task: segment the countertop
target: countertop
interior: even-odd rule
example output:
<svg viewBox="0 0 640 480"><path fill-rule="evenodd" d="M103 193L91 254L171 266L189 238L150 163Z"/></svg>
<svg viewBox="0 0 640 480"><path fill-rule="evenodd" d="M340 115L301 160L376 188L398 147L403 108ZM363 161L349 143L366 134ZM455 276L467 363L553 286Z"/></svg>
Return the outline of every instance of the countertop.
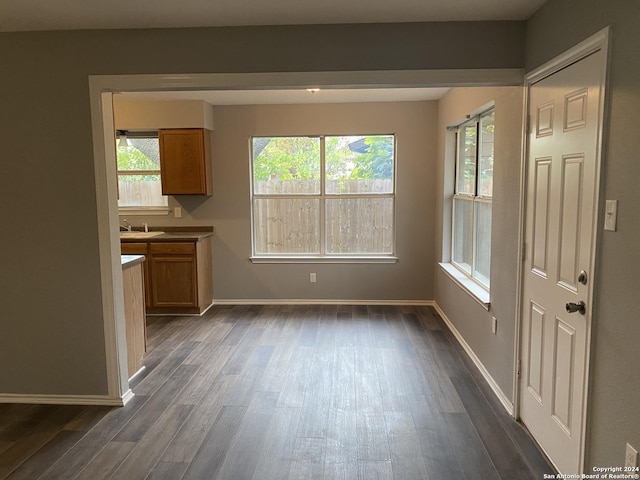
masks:
<svg viewBox="0 0 640 480"><path fill-rule="evenodd" d="M121 255L121 259L122 269L127 268L143 262L145 260L145 256L143 255Z"/></svg>
<svg viewBox="0 0 640 480"><path fill-rule="evenodd" d="M142 238L120 238L121 242L151 242L192 241L196 242L213 235L213 227L154 227L149 229L149 231L163 231L164 233L150 237Z"/></svg>

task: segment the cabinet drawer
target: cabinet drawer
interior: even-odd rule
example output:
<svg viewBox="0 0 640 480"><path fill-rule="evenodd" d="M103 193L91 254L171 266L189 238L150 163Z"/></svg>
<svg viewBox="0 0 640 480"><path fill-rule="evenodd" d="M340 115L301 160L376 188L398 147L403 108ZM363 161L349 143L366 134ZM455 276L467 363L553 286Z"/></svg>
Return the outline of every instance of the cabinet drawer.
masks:
<svg viewBox="0 0 640 480"><path fill-rule="evenodd" d="M191 242L171 243L158 242L156 243L150 243L149 247L151 254L195 254L196 251L195 244Z"/></svg>
<svg viewBox="0 0 640 480"><path fill-rule="evenodd" d="M121 253L131 255L147 255L147 243L137 243L121 242Z"/></svg>

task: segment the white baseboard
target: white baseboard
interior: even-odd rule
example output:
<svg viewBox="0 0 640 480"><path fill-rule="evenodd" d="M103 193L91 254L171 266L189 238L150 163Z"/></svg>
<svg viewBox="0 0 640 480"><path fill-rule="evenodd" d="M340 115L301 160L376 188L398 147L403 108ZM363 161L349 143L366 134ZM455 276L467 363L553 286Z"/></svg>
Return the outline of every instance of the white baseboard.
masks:
<svg viewBox="0 0 640 480"><path fill-rule="evenodd" d="M130 389L123 394L121 401L122 399L122 406L126 405L134 396L134 394L132 390ZM143 369L139 370L142 371L142 370Z"/></svg>
<svg viewBox="0 0 640 480"><path fill-rule="evenodd" d="M434 302L434 307L462 347L488 383L490 387L499 400L510 415L513 416L514 411L514 407L512 402L505 394L466 341L450 320L442 310L437 303Z"/></svg>
<svg viewBox="0 0 640 480"><path fill-rule="evenodd" d="M334 299L214 299L214 305L385 305L408 306L435 306L434 301L428 300L356 300Z"/></svg>
<svg viewBox="0 0 640 480"><path fill-rule="evenodd" d="M128 390L122 397L114 397L95 395L76 396L70 395L36 395L14 394L0 394L0 403L31 404L71 405L113 406L118 407L124 406L134 396L132 391Z"/></svg>
<svg viewBox="0 0 640 480"><path fill-rule="evenodd" d="M513 416L514 408L512 403L499 386L462 336L436 302L431 300L354 300L334 299L330 300L306 299L216 299L212 305L371 305L420 306L429 306L434 307L443 320L487 382L492 390L509 414ZM99 396L41 395L0 394L0 403L79 405L124 406L133 398L134 393L130 389L120 397Z"/></svg>
<svg viewBox="0 0 640 480"><path fill-rule="evenodd" d="M135 378L146 370L146 366L144 365L142 365L140 369L133 374L128 380L130 382L134 380Z"/></svg>

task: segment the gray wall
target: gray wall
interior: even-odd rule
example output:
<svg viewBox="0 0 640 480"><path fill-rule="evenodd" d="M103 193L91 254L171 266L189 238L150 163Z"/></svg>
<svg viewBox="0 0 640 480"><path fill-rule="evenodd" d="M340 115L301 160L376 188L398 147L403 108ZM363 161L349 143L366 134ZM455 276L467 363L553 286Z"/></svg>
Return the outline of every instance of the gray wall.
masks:
<svg viewBox="0 0 640 480"><path fill-rule="evenodd" d="M640 258L637 253L640 234L640 210L637 205L640 164L638 160L638 132L640 128L640 29L640 3L633 0L551 0L527 22L527 46L526 63L529 71L608 25L612 25L612 41L610 54L609 105L603 162L603 198L618 200L618 232L603 232L601 225L595 282L595 303L592 357L592 383L589 407L587 458L588 466L623 465L626 441L640 449L640 414L638 396L640 389L640 317L637 310Z"/></svg>
<svg viewBox="0 0 640 480"><path fill-rule="evenodd" d="M491 260L491 305L489 311L468 294L439 267L435 269L434 299L489 372L507 398L513 403L514 347L516 320L516 293L518 258L519 198L522 134L522 121L523 93L521 87L501 87L497 88L456 88L449 91L439 102L438 123L437 194L436 261L450 262L451 197L453 193L455 164L453 146L446 152L447 136L446 127L459 123L469 114L491 102L495 102L495 138ZM498 327L495 336L491 330L491 316L498 318Z"/></svg>
<svg viewBox="0 0 640 480"><path fill-rule="evenodd" d="M170 205L182 205L183 217L128 217L133 224L147 222L151 225L214 225L214 296L215 300L251 299L432 300L434 203L437 102L398 102L394 103L299 105L218 106L214 108L213 156L214 195L210 197L172 197ZM254 264L249 261L251 253L251 224L248 143L251 136L325 134L353 134L358 133L395 133L397 150L396 203L396 251L399 261L395 264ZM317 284L309 283L309 272L317 272Z"/></svg>
<svg viewBox="0 0 640 480"><path fill-rule="evenodd" d="M104 394L106 390L104 343L87 75L93 74L306 71L375 69L510 68L524 66L525 29L522 22L312 26L124 31L96 31L0 34L0 139L3 145L0 193L4 206L0 285L0 393L69 394ZM638 57L640 5L634 0L550 0L526 25L526 63L530 70L608 24L614 27L611 67L611 104L604 172L604 195L620 201L619 231L602 235L598 262L593 386L590 407L589 464L603 466L621 463L626 440L640 446L640 423L637 406L640 324L636 310L638 258L634 255L640 230L635 195L640 166L637 158L640 62ZM482 359L505 391L509 390L509 375L495 363L507 362L504 345L498 355L484 355Z"/></svg>
<svg viewBox="0 0 640 480"><path fill-rule="evenodd" d="M4 204L0 288L0 393L89 395L107 393L93 161L88 75L111 74L427 69L512 68L524 67L524 22L481 22L471 23L400 24L182 29L123 31L29 32L0 34L0 139L3 145L0 190ZM362 292L345 292L343 296L351 298Z"/></svg>

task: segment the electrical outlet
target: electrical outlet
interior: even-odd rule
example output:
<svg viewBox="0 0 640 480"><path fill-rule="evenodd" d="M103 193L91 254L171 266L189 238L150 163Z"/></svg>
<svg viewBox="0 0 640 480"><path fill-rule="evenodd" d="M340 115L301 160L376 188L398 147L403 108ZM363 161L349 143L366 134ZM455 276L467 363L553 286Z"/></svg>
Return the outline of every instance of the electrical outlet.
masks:
<svg viewBox="0 0 640 480"><path fill-rule="evenodd" d="M638 455L638 451L628 443L626 444L625 461L625 467L638 467L639 465Z"/></svg>
<svg viewBox="0 0 640 480"><path fill-rule="evenodd" d="M492 316L491 323L491 329L493 334L496 334L497 332L497 318L494 316Z"/></svg>
<svg viewBox="0 0 640 480"><path fill-rule="evenodd" d="M181 218L182 216L182 208L177 206L173 208L174 213L174 217L177 218Z"/></svg>
<svg viewBox="0 0 640 480"><path fill-rule="evenodd" d="M310 273L309 276L309 282L312 283L316 283L316 273Z"/></svg>

